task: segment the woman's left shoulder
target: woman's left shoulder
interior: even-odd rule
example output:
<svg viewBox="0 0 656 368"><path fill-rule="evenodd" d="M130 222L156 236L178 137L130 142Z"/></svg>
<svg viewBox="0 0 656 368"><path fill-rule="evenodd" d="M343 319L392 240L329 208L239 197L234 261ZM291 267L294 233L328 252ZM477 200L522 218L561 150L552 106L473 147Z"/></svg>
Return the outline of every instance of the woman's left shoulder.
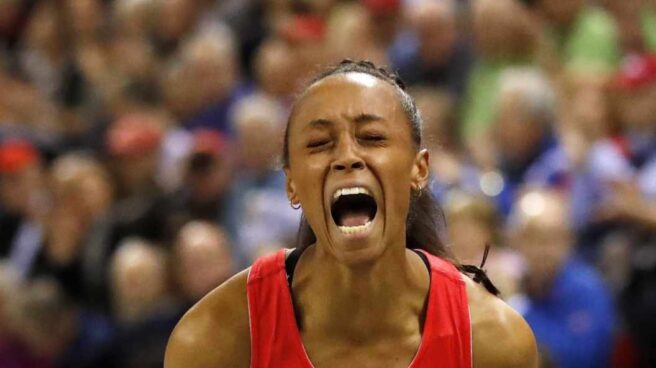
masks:
<svg viewBox="0 0 656 368"><path fill-rule="evenodd" d="M474 363L474 367L482 367L529 368L538 367L538 354L534 336L530 328L524 319L501 299L490 293L480 285L468 277L463 275L463 279L466 285L471 321Z"/></svg>

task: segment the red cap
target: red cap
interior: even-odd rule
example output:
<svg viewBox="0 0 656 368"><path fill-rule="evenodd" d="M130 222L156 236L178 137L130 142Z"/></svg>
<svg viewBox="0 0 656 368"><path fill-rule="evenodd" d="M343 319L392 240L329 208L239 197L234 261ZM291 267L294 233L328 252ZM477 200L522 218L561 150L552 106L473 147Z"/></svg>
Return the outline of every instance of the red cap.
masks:
<svg viewBox="0 0 656 368"><path fill-rule="evenodd" d="M225 135L219 132L213 130L201 128L193 131L193 145L192 154L209 154L219 156L227 149L227 139Z"/></svg>
<svg viewBox="0 0 656 368"><path fill-rule="evenodd" d="M385 15L392 14L398 12L401 6L401 0L361 0L361 2L366 8L370 12L375 15Z"/></svg>
<svg viewBox="0 0 656 368"><path fill-rule="evenodd" d="M626 90L633 90L656 83L656 54L645 54L641 55L633 55L626 57L619 70L616 74L613 80L613 84L616 88Z"/></svg>
<svg viewBox="0 0 656 368"><path fill-rule="evenodd" d="M150 152L159 147L162 136L162 132L156 120L151 116L143 114L130 114L122 117L113 123L107 134L106 141L109 153L113 155L137 155Z"/></svg>
<svg viewBox="0 0 656 368"><path fill-rule="evenodd" d="M320 17L313 15L303 14L301 15L296 15L289 20L283 27L282 32L287 39L292 42L314 42L323 41L325 34L325 23Z"/></svg>
<svg viewBox="0 0 656 368"><path fill-rule="evenodd" d="M10 140L2 143L0 146L0 173L4 174L15 173L23 169L36 162L39 158L39 154L35 147L30 142L23 140Z"/></svg>

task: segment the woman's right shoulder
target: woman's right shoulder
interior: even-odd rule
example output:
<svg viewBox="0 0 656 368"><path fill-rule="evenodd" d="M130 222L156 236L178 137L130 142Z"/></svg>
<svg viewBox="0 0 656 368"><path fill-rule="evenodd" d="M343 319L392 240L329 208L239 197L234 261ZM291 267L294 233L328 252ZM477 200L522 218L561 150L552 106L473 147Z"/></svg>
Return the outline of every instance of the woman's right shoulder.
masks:
<svg viewBox="0 0 656 368"><path fill-rule="evenodd" d="M211 368L224 366L235 367L250 367L250 341L249 318L247 294L247 284L250 268L237 274L212 291L191 308L182 318L174 329L167 346L165 360L165 368Z"/></svg>

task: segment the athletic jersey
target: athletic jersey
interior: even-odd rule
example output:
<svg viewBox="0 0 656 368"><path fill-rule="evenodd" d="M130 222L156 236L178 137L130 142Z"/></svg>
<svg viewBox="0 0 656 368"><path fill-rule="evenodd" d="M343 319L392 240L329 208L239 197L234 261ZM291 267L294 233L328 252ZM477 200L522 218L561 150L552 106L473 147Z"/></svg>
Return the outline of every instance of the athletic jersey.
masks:
<svg viewBox="0 0 656 368"><path fill-rule="evenodd" d="M257 260L253 265L248 276L247 291L249 311L251 343L251 368L313 368L305 350L297 326L285 264L285 249L274 254ZM459 271L449 262L418 249L430 265L430 291L424 327L420 346L409 368L424 368L428 367L457 368L472 367L472 345L470 316L465 284Z"/></svg>

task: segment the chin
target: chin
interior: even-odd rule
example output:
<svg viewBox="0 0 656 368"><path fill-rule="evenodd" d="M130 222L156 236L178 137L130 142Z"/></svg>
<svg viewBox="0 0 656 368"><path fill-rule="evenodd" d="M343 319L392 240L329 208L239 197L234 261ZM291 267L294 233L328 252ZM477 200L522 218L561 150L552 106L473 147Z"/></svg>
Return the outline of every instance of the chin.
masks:
<svg viewBox="0 0 656 368"><path fill-rule="evenodd" d="M386 249L382 234L382 224L377 223L365 234L343 234L338 228L333 228L331 232L332 237L331 246L331 250L334 256L342 263L351 267L364 266L372 264L382 257Z"/></svg>

